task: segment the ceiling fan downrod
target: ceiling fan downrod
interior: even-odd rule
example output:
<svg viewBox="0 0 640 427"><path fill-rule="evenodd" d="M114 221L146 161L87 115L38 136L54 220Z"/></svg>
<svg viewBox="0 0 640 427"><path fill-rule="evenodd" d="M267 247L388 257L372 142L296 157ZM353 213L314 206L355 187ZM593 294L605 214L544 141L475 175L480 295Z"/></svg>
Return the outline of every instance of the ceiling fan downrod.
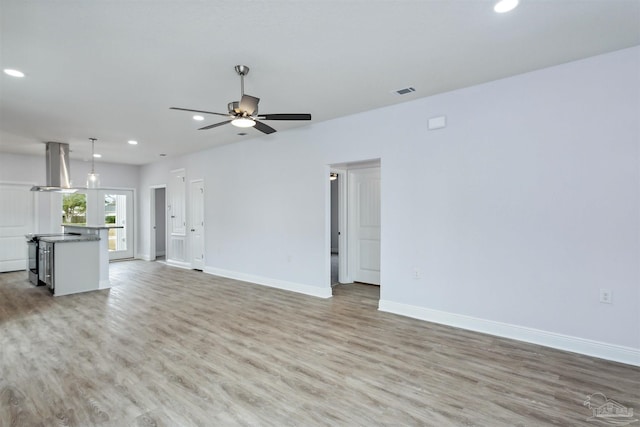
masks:
<svg viewBox="0 0 640 427"><path fill-rule="evenodd" d="M241 76L241 97L244 96L244 76L248 74L249 70L250 70L248 66L242 65L236 65L235 68L236 73Z"/></svg>

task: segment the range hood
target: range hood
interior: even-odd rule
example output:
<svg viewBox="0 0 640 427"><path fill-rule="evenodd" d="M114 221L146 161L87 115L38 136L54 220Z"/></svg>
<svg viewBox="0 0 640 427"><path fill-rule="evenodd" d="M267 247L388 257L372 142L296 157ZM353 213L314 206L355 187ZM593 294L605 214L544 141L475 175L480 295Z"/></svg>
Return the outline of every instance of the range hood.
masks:
<svg viewBox="0 0 640 427"><path fill-rule="evenodd" d="M32 187L30 191L73 193L78 189L71 188L70 181L69 146L69 144L56 142L46 142L46 185Z"/></svg>

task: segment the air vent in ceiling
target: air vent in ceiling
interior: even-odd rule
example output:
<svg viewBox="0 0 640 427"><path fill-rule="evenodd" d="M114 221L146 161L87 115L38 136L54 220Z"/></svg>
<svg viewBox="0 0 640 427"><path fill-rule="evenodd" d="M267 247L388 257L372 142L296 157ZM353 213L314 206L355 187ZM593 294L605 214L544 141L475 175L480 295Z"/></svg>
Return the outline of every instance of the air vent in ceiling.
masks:
<svg viewBox="0 0 640 427"><path fill-rule="evenodd" d="M415 92L415 88L411 87L408 87L392 91L392 93L399 95L404 95L408 94L412 92Z"/></svg>

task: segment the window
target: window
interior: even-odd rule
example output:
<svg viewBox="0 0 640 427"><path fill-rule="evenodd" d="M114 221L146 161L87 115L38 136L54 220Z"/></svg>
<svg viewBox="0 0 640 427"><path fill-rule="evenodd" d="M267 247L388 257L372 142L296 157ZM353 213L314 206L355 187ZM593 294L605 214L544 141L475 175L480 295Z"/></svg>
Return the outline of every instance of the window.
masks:
<svg viewBox="0 0 640 427"><path fill-rule="evenodd" d="M87 203L86 194L80 193L75 193L71 194L64 194L62 200L62 224L86 224L86 215Z"/></svg>

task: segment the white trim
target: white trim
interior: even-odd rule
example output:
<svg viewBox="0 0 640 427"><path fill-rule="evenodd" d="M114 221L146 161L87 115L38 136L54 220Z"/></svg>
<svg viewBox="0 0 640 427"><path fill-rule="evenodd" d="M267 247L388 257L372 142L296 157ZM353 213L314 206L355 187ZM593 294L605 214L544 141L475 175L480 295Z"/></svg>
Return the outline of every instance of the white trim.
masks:
<svg viewBox="0 0 640 427"><path fill-rule="evenodd" d="M291 282L276 279L268 278L237 272L221 269L209 267L205 267L204 272L208 274L224 277L256 284L303 294L323 298L328 298L332 297L332 291L330 286L319 288L321 287L312 286Z"/></svg>
<svg viewBox="0 0 640 427"><path fill-rule="evenodd" d="M101 279L100 281L99 279L98 289L106 289L111 288L111 284L109 279Z"/></svg>
<svg viewBox="0 0 640 427"><path fill-rule="evenodd" d="M187 262L183 262L170 259L167 259L166 262L167 265L180 268L185 269L191 270L191 264Z"/></svg>
<svg viewBox="0 0 640 427"><path fill-rule="evenodd" d="M338 244L338 282L343 283L352 283L349 267L348 252L348 219L348 202L347 198L348 194L348 175L346 169L333 169L334 172L338 174L338 224L339 231Z"/></svg>
<svg viewBox="0 0 640 427"><path fill-rule="evenodd" d="M331 174L331 170L328 165L325 169L323 178L325 185L325 246L324 250L325 254L325 267L324 265L325 276L324 281L330 285L332 285L331 270L331 255L333 251L331 247L332 231L332 214L331 180L327 178Z"/></svg>
<svg viewBox="0 0 640 427"><path fill-rule="evenodd" d="M640 366L640 349L633 348L612 344L571 336L515 325L478 318L385 300L379 300L379 310L431 322L516 340L540 345L631 365Z"/></svg>
<svg viewBox="0 0 640 427"><path fill-rule="evenodd" d="M193 209L192 190L191 185L198 183L202 183L202 222L201 226L202 230L202 247L203 257L201 262L203 270L205 266L206 246L205 228L204 223L206 218L205 207L206 203L205 194L205 185L204 178L199 178L197 179L190 180L189 185L188 194L189 198L188 211L186 215L186 219L189 224L185 229L193 229ZM199 269L198 266L194 266L193 242L192 233L186 233L186 239L188 243L188 252L189 256L188 258L191 269Z"/></svg>

